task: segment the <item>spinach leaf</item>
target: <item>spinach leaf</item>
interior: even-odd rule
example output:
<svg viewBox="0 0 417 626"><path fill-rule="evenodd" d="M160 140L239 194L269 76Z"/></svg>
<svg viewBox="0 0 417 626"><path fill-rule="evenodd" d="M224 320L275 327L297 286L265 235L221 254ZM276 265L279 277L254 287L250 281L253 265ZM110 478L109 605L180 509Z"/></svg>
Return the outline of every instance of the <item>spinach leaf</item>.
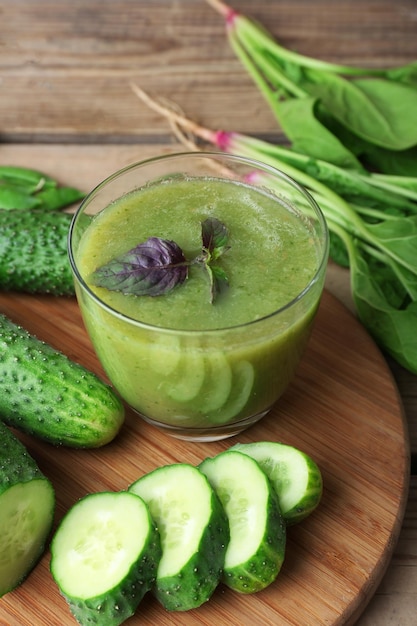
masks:
<svg viewBox="0 0 417 626"><path fill-rule="evenodd" d="M278 121L286 135L291 141L293 150L309 156L329 162L343 168L363 170L363 167L358 160L326 126L322 124L317 115L318 100L311 97L297 99L288 99L277 102L274 108Z"/></svg>
<svg viewBox="0 0 417 626"><path fill-rule="evenodd" d="M399 283L401 283L404 289L407 293L410 298L417 301L417 275L406 268L402 265L391 259L388 262L392 268L393 274L396 278Z"/></svg>
<svg viewBox="0 0 417 626"><path fill-rule="evenodd" d="M337 234L330 230L329 237L329 257L336 263L342 267L349 268L349 258L346 247L341 238Z"/></svg>
<svg viewBox="0 0 417 626"><path fill-rule="evenodd" d="M379 78L350 80L341 76L309 69L307 74L310 82L303 82L303 89L320 100L332 115L354 133L368 142L392 150L405 150L417 144L417 125L415 121L415 112L417 108L417 91L410 86Z"/></svg>
<svg viewBox="0 0 417 626"><path fill-rule="evenodd" d="M388 68L384 73L385 77L392 80L410 85L417 89L417 60L406 65L398 67Z"/></svg>
<svg viewBox="0 0 417 626"><path fill-rule="evenodd" d="M389 304L378 282L378 276L371 272L363 257L356 253L351 255L351 284L353 297L356 309L360 319L375 339L396 361L412 372L417 373L417 301L412 301L404 308L398 309Z"/></svg>
<svg viewBox="0 0 417 626"><path fill-rule="evenodd" d="M383 173L401 176L416 176L417 170L417 146L401 151L395 151L364 143L362 147L361 154L362 160L372 168Z"/></svg>
<svg viewBox="0 0 417 626"><path fill-rule="evenodd" d="M411 271L417 274L417 219L415 215L411 217L400 217L395 219L387 220L374 224L368 224L367 229L378 241L379 245L391 256L399 263Z"/></svg>
<svg viewBox="0 0 417 626"><path fill-rule="evenodd" d="M54 211L62 209L76 202L78 202L86 195L77 189L71 187L61 186L51 177L36 170L17 166L0 166L0 207L3 209L25 209L36 208Z"/></svg>
<svg viewBox="0 0 417 626"><path fill-rule="evenodd" d="M322 209L330 230L330 257L350 269L352 294L359 318L381 347L412 372L417 373L417 62L395 68L360 68L331 63L296 53L279 44L266 29L242 14L232 10L222 1L222 14L225 18L230 44L267 102L291 145L287 147L237 133L205 128L177 114L174 121L185 131L223 151L259 160L284 172L306 188ZM254 171L247 178L281 194L281 184L264 172ZM165 116L172 121L173 111L168 109Z"/></svg>

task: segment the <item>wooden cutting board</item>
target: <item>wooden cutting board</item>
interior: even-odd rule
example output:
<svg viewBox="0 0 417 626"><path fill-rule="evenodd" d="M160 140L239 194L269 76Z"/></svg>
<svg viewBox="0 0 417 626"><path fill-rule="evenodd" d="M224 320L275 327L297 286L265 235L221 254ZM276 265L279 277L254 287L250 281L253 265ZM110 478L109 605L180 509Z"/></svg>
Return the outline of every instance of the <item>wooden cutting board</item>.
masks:
<svg viewBox="0 0 417 626"><path fill-rule="evenodd" d="M387 566L399 533L408 489L409 459L407 432L399 395L384 359L355 317L335 298L325 292L309 346L293 383L283 398L267 417L239 437L239 441L277 440L302 448L317 461L323 473L324 491L321 505L311 517L289 530L285 563L279 577L267 590L251 596L243 596L219 586L211 600L201 608L185 613L167 613L150 594L143 600L136 615L125 623L131 626L180 625L252 626L256 625L329 626L353 624L374 592ZM236 442L237 438L215 443L187 443L164 436L128 411L125 426L116 440L98 451L81 451L56 448L25 436L21 437L44 472L53 481L57 497L56 523L77 499L89 492L123 489L140 476L159 465L182 461L197 463ZM0 311L89 368L103 375L83 327L75 300L70 299L1 294ZM21 587L0 599L0 626L69 626L76 624L49 573L49 551Z"/></svg>

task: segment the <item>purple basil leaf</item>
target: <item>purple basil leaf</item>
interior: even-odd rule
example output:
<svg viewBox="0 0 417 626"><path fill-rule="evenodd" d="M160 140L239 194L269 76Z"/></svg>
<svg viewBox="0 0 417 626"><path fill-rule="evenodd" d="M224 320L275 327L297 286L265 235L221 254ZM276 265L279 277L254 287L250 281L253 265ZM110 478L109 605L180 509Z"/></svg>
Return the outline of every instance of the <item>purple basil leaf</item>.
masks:
<svg viewBox="0 0 417 626"><path fill-rule="evenodd" d="M129 251L97 269L92 276L93 282L96 286L103 287L113 291L119 291L125 294L158 296L168 292L184 282L188 275L188 264L180 247L173 241L161 239L157 237L152 237Z"/></svg>
<svg viewBox="0 0 417 626"><path fill-rule="evenodd" d="M228 248L227 244L228 240L228 230L222 222L215 218L207 218L202 224L202 238L203 248L208 251L210 258L215 259L219 257Z"/></svg>

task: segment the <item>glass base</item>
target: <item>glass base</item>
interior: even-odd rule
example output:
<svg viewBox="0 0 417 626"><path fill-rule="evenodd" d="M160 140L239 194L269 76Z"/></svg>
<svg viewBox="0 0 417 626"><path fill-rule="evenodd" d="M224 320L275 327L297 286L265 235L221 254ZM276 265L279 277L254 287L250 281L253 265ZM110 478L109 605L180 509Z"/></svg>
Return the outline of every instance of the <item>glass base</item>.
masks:
<svg viewBox="0 0 417 626"><path fill-rule="evenodd" d="M269 408L260 413L237 422L222 425L197 428L187 428L183 426L175 426L155 421L147 416L137 411L136 412L144 421L157 428L161 431L177 439L196 442L211 442L218 441L235 436L253 425L268 413L270 409Z"/></svg>

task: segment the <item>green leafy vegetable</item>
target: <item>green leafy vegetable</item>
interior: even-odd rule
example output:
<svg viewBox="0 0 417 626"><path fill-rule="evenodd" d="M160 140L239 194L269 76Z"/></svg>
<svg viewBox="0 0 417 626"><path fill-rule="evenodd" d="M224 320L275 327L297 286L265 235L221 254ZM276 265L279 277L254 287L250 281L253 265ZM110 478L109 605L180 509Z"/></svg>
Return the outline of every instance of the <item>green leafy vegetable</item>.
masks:
<svg viewBox="0 0 417 626"><path fill-rule="evenodd" d="M326 126L322 121L318 99L311 97L292 100L281 100L274 105L279 113L280 124L283 130L292 143L293 150L320 159L322 155L326 153L326 160L340 167L362 171L363 167L353 152L346 147Z"/></svg>
<svg viewBox="0 0 417 626"><path fill-rule="evenodd" d="M417 373L417 178L417 61L397 68L362 68L329 63L293 52L281 45L259 24L234 10L221 0L207 0L225 19L228 38L232 48L264 96L292 147L286 148L234 133L216 132L176 119L177 124L226 151L251 157L279 168L309 189L323 210L331 233L330 255L337 262L350 268L352 293L360 319L382 347L405 367Z"/></svg>
<svg viewBox="0 0 417 626"><path fill-rule="evenodd" d="M323 211L331 234L330 256L341 265L350 267L352 292L359 318L383 349L410 371L417 373L417 349L414 338L408 335L416 329L417 275L417 178L393 176L340 168L333 164L298 153L290 149L238 133L217 131L201 126L152 100L136 86L134 91L148 104L186 131L188 143L192 132L198 138L209 142L220 150L247 157L270 165L284 172L309 190ZM255 170L249 178L270 188L274 188L274 178Z"/></svg>
<svg viewBox="0 0 417 626"><path fill-rule="evenodd" d="M414 148L417 144L417 127L415 123L415 112L417 108L417 61L402 67L387 69L354 67L329 63L293 52L280 45L264 28L246 16L235 11L220 0L208 0L226 19L227 34L232 48L264 96L284 131L292 142L294 150L344 166L357 169L356 154L353 145L360 146L363 153L371 154L382 150L403 152ZM340 144L340 133L334 129L340 124L347 136L351 135L349 143ZM300 140L300 136L308 138L314 126L314 141ZM303 106L307 116L299 114ZM303 99L311 101L304 105ZM383 158L378 159L383 166Z"/></svg>
<svg viewBox="0 0 417 626"><path fill-rule="evenodd" d="M281 170L309 190L323 211L330 231L330 257L350 270L352 294L359 318L383 349L410 371L417 373L417 127L417 61L401 67L385 69L370 69L339 65L304 56L283 47L260 25L234 10L221 0L206 0L225 18L227 33L231 46L265 98L290 143L287 147L237 133L210 129L197 124L175 111L152 100L136 85L131 87L140 98L182 130L188 146L193 135L223 151L255 159ZM273 179L258 171L250 175L271 188L274 184Z"/></svg>
<svg viewBox="0 0 417 626"><path fill-rule="evenodd" d="M319 71L313 72L307 72L307 78L312 78L311 83L304 85L307 92L317 98L336 119L355 134L372 144L393 150L404 150L417 144L417 126L415 122L415 112L417 108L417 91L410 86L378 78L350 80L338 75Z"/></svg>
<svg viewBox="0 0 417 626"><path fill-rule="evenodd" d="M15 166L0 166L0 208L5 209L30 209L34 208L52 210L59 210L81 200L85 195L78 190L72 187L61 186L52 178L36 170Z"/></svg>
<svg viewBox="0 0 417 626"><path fill-rule="evenodd" d="M208 218L202 224L202 253L192 260L188 262L180 247L173 241L151 236L146 241L95 270L92 276L93 285L124 293L139 296L147 295L153 297L165 294L182 284L188 277L188 269L191 264L202 264L207 271L210 283L210 302L214 302L217 296L228 284L228 279L223 269L214 263L227 250L228 232L226 227L217 218Z"/></svg>

